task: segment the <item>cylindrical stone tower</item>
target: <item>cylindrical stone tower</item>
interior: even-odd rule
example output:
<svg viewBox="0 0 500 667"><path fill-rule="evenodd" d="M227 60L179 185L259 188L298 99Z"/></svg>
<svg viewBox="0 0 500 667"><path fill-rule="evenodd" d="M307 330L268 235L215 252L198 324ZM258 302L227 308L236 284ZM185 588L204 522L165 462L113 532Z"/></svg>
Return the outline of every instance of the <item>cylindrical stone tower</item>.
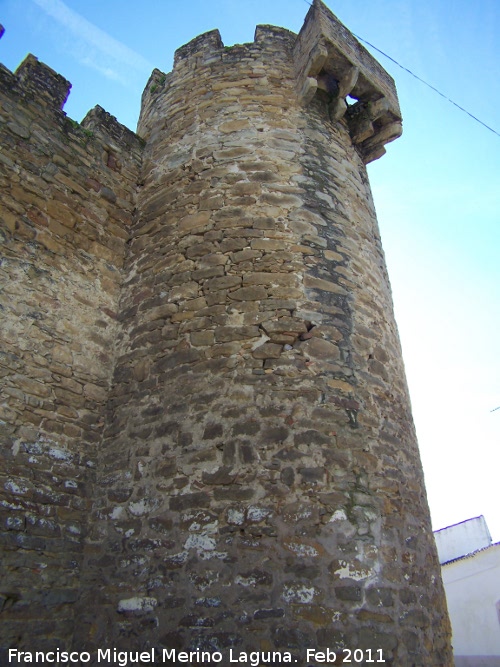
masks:
<svg viewBox="0 0 500 667"><path fill-rule="evenodd" d="M258 26L254 43L224 48L217 30L200 36L177 51L173 73L154 72L144 94L138 133L147 143L121 306L123 327L100 464L102 475L87 560L94 588L88 588L90 615L82 627L95 644L135 649L220 651L229 665L229 652L276 651L306 664L305 648L337 651L338 663L356 649L366 665L382 656L387 665L451 665L448 622L385 265L365 164L384 153L383 145L401 134L401 119L393 81L319 0L314 1L299 36L278 28Z"/></svg>

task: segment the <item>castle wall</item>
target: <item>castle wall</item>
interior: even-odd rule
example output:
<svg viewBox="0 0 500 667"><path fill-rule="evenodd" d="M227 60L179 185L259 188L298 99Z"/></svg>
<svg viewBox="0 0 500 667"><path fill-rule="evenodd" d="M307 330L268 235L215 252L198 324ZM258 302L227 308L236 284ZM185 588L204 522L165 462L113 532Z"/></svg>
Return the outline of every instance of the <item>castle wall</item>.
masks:
<svg viewBox="0 0 500 667"><path fill-rule="evenodd" d="M296 86L295 36L284 30L260 26L254 43L225 49L216 30L194 40L177 52L173 73L155 71L144 93L139 132L146 140L137 221L132 230L122 302L123 325L100 462L105 480L89 539L90 548L107 552L97 604L105 611L82 631L97 643L135 648L139 636L144 646L196 650L291 650L298 657L303 647L382 649L389 664L450 665L447 621L401 357L381 245L361 148L354 146L349 118L332 122L328 90L319 90L304 108Z"/></svg>
<svg viewBox="0 0 500 667"><path fill-rule="evenodd" d="M4 68L0 72L0 180L2 191L0 207L2 313L0 365L2 376L0 414L2 434L0 473L0 512L2 524L2 646L31 647L35 636L40 647L59 645L72 636L74 604L79 595L83 548L96 474L97 451L114 360L114 343L118 328L118 303L125 246L133 213L142 142L98 107L88 114L82 127L67 118L62 110L70 84L30 55L14 75Z"/></svg>
<svg viewBox="0 0 500 667"><path fill-rule="evenodd" d="M14 75L0 67L0 152L3 307L0 502L6 586L2 591L2 645L22 649L54 647L88 649L96 662L96 649L290 650L302 665L304 648L382 652L387 665L451 666L450 635L384 259L365 166L401 133L401 118L393 81L318 0L314 0L299 37L281 28L258 26L254 43L226 48L215 30L178 49L172 73L154 71L143 95L138 138L97 106L78 126L61 111L70 84L31 55Z"/></svg>

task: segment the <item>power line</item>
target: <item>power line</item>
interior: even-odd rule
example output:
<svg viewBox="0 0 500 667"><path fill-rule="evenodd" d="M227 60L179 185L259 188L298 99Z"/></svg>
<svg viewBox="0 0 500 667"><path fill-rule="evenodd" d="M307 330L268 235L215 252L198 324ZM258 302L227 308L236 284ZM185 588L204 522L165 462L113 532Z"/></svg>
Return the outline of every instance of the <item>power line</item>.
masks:
<svg viewBox="0 0 500 667"><path fill-rule="evenodd" d="M407 68L402 65L392 57L382 51L366 40L358 36L353 33L353 34L359 41L363 42L390 60L402 69L427 86L446 100L465 113L474 120L482 125L495 134L500 137L500 134L494 129L489 126L465 109L441 92L436 88L427 82Z"/></svg>
<svg viewBox="0 0 500 667"><path fill-rule="evenodd" d="M366 44L382 55L390 60L399 67L408 73L419 81L427 86L432 90L477 122L495 134L500 137L500 135L496 130L492 128L465 109L441 92L436 88L411 71L411 70L405 67L393 58L366 40L352 33L358 40ZM307 0L303 1L310 6L313 4Z"/></svg>

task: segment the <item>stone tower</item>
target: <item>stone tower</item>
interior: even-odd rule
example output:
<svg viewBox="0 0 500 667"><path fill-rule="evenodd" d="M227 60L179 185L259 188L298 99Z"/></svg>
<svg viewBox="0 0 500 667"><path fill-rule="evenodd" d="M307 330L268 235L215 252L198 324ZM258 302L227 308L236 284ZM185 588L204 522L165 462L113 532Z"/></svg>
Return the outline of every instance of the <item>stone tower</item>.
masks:
<svg viewBox="0 0 500 667"><path fill-rule="evenodd" d="M384 144L401 135L401 118L393 80L319 0L314 0L299 36L281 28L258 26L253 43L224 48L218 30L201 35L177 51L172 73L154 71L145 89L137 136L96 107L79 126L61 112L70 84L30 55L15 75L2 68L2 233L6 248L2 277L6 279L4 372L2 506L7 573L4 597L3 647L36 648L72 647L96 656L97 649L152 650L162 665L162 651L201 650L229 661L229 652L274 651L306 665L305 648L336 651L339 659L358 648L367 664L383 655L387 665L451 666L448 623L385 265L365 164L385 153Z"/></svg>

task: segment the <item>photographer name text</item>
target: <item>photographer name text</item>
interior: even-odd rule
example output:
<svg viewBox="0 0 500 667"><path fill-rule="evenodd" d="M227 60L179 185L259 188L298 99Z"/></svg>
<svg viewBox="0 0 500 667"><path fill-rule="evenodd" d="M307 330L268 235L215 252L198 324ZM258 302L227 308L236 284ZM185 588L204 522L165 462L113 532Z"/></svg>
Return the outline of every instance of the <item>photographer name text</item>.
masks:
<svg viewBox="0 0 500 667"><path fill-rule="evenodd" d="M98 649L96 654L86 652L57 650L51 651L22 651L10 648L8 652L9 664L45 664L62 665L69 664L84 665L90 662L93 655L98 663L123 667L136 664L154 664L160 662L169 664L176 663L193 665L212 663L230 663L245 664L256 667L262 664L291 663L299 663L299 658L287 651L243 651L231 649L223 653L219 651L211 652L199 650L191 651L179 651L175 649L167 649L159 650L152 648L146 651L124 651L114 648ZM318 650L309 648L303 650L305 661L319 664L336 663L338 659L342 659L342 664L385 663L382 650L360 649L352 650L345 648L336 651L329 649Z"/></svg>

